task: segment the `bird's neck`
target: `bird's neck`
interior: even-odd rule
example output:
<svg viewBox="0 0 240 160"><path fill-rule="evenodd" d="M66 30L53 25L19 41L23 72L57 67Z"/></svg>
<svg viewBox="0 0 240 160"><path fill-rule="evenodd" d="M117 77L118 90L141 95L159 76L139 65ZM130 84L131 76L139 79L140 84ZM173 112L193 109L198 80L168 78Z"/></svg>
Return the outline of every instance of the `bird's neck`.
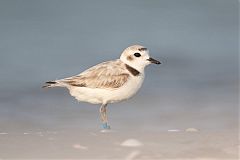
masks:
<svg viewBox="0 0 240 160"><path fill-rule="evenodd" d="M127 69L132 71L133 72L135 73L133 74L137 74L137 71L139 75L140 73L143 74L144 74L144 70L145 66L139 66L132 64L134 63L128 63L130 62L126 61L120 59L125 65Z"/></svg>

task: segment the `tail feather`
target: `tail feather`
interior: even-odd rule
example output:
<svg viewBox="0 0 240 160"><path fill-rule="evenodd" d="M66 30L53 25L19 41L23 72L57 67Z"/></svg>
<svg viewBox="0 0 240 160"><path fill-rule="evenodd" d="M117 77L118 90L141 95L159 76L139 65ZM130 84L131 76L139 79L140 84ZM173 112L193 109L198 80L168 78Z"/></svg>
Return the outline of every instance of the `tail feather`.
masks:
<svg viewBox="0 0 240 160"><path fill-rule="evenodd" d="M47 88L56 87L57 85L56 86L57 82L55 81L49 81L44 83L46 84L45 85L41 87L43 88Z"/></svg>

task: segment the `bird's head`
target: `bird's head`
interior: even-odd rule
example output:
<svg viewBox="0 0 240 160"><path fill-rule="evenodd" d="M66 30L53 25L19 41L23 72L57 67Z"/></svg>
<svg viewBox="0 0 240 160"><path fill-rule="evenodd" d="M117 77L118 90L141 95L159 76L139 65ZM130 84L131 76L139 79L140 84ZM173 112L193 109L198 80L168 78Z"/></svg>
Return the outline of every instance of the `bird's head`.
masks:
<svg viewBox="0 0 240 160"><path fill-rule="evenodd" d="M145 67L146 66L150 64L161 64L160 61L154 59L149 56L149 52L147 48L143 46L139 45L134 45L125 49L122 53L120 57L120 60L124 62L126 64L136 69L141 72L143 72Z"/></svg>

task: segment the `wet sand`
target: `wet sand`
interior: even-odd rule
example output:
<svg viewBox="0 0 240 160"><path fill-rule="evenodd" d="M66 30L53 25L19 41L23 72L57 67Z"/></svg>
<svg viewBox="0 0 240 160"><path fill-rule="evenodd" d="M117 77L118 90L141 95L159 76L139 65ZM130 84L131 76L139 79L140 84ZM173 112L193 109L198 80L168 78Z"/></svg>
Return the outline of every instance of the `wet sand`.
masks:
<svg viewBox="0 0 240 160"><path fill-rule="evenodd" d="M101 132L99 119L98 106L91 105L86 103L78 103L71 97L61 90L53 90L47 92L43 91L39 94L25 93L25 98L14 99L14 101L1 102L0 123L0 159L92 159L96 160L101 159L121 159L125 160L142 159L146 160L157 159L216 159L237 160L239 148L238 120L237 107L234 105L229 105L222 103L207 101L199 103L195 102L193 107L185 102L181 103L167 99L168 95L161 95L161 105L159 105L156 97L148 95L148 101L151 101L151 105L145 102L143 97L139 94L133 99L126 102L110 105L108 109L110 125L112 129L108 132Z"/></svg>
<svg viewBox="0 0 240 160"><path fill-rule="evenodd" d="M87 130L80 130L52 131L36 131L16 133L1 133L0 136L0 159L10 159L14 158L21 159L122 159L126 160L139 159L151 160L152 159L228 159L238 159L239 144L237 138L236 131L215 132L195 131L166 131L159 132L137 131L131 131L113 130L106 132ZM142 145L131 143L130 139L133 139ZM128 145L123 145L123 142L129 141Z"/></svg>

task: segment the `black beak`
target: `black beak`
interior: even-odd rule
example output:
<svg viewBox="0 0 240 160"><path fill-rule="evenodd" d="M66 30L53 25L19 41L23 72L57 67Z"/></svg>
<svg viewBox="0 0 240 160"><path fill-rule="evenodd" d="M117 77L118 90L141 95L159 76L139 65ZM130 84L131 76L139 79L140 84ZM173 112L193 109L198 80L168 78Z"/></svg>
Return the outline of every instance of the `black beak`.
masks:
<svg viewBox="0 0 240 160"><path fill-rule="evenodd" d="M161 64L161 62L150 57L149 59L146 59L152 63L157 64Z"/></svg>

